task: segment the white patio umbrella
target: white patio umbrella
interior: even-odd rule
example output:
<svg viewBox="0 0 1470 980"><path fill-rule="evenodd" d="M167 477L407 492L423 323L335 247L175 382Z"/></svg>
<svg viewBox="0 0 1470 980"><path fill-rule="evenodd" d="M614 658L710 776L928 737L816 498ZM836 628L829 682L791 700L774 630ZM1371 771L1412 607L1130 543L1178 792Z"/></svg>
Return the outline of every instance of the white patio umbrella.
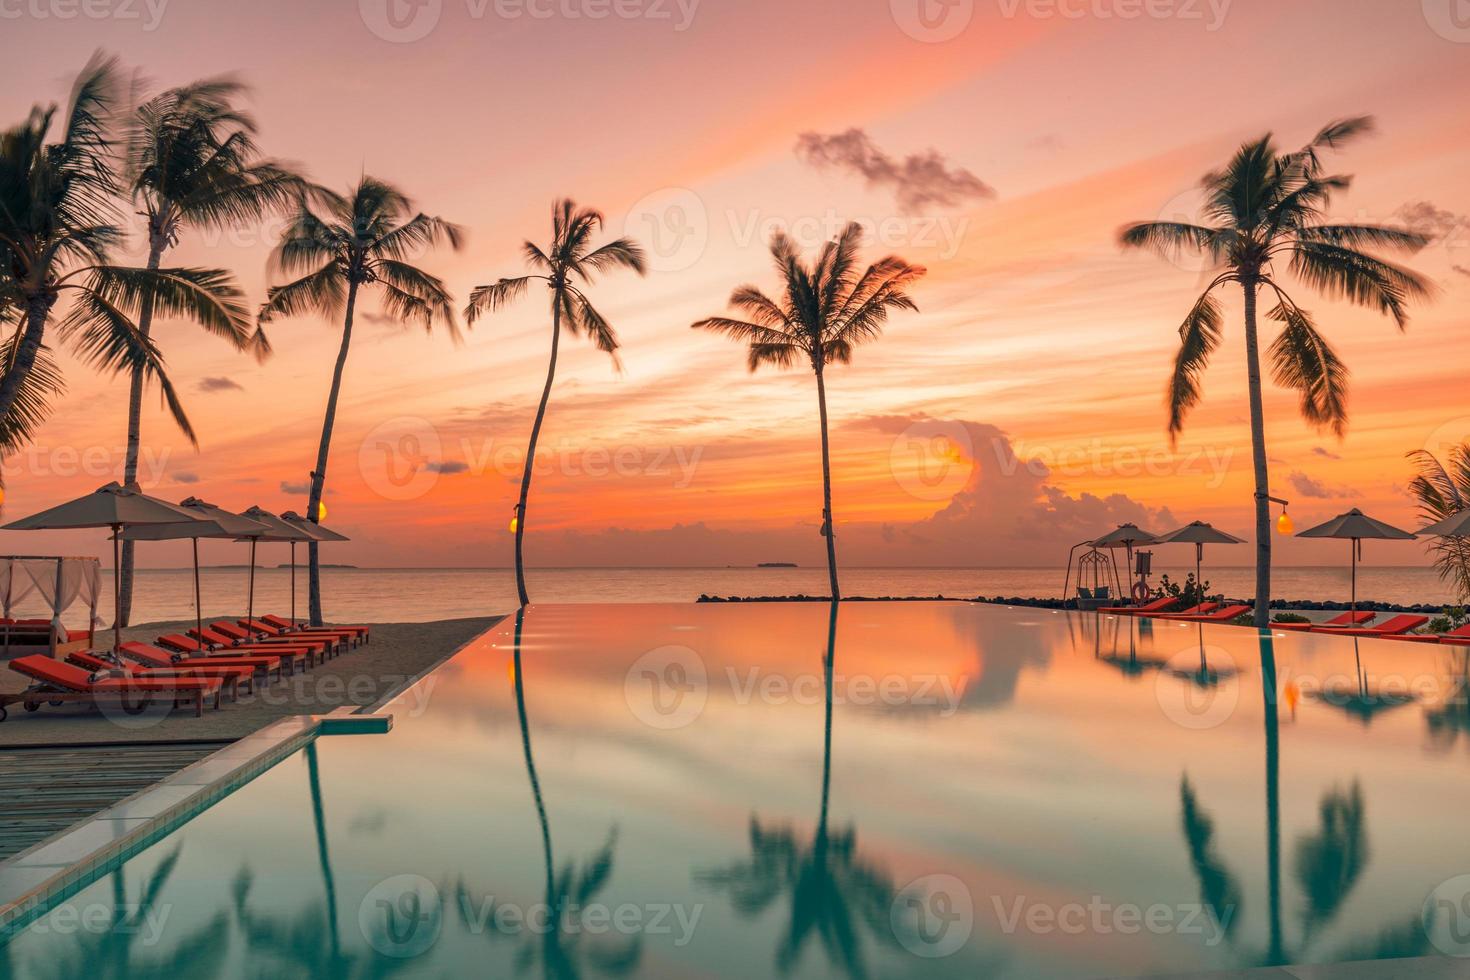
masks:
<svg viewBox="0 0 1470 980"><path fill-rule="evenodd" d="M1125 547L1127 559L1128 577L1130 581L1130 591L1135 587L1131 584L1134 576L1133 559L1133 550L1136 545L1149 545L1158 543L1158 537L1130 522L1121 525L1113 531L1096 539L1092 543L1095 548L1113 548L1120 545Z"/></svg>
<svg viewBox="0 0 1470 980"><path fill-rule="evenodd" d="M4 530L56 530L106 527L111 529L114 549L115 610L114 619L114 656L120 646L120 554L121 532L126 528L144 525L174 524L198 519L194 513L143 493L134 485L125 487L113 481L92 493L6 525Z"/></svg>
<svg viewBox="0 0 1470 980"><path fill-rule="evenodd" d="M196 606L196 628L202 635L202 604L198 542L200 538L218 538L237 539L244 535L268 530L266 525L233 513L191 496L178 504L180 508L196 515L196 519L172 524L140 526L123 531L124 540L167 540L192 539L195 602Z"/></svg>
<svg viewBox="0 0 1470 980"><path fill-rule="evenodd" d="M1420 530L1417 534L1443 537L1470 537L1470 509L1466 509Z"/></svg>
<svg viewBox="0 0 1470 980"><path fill-rule="evenodd" d="M1413 540L1416 535L1372 518L1355 508L1325 523L1298 533L1296 537L1349 539L1352 563L1351 611L1356 613L1356 566L1361 557L1361 543L1364 539Z"/></svg>
<svg viewBox="0 0 1470 980"><path fill-rule="evenodd" d="M1243 539L1217 529L1204 521L1195 521L1183 527L1161 536L1158 543L1191 543L1195 545L1196 553L1196 584L1203 599L1203 582L1201 570L1204 544L1234 544L1245 543Z"/></svg>
<svg viewBox="0 0 1470 980"><path fill-rule="evenodd" d="M293 511L287 511L280 515L281 520L301 531L317 542L348 541L348 537L310 521ZM295 623L296 577L295 539L291 543L291 607L290 618Z"/></svg>
<svg viewBox="0 0 1470 980"><path fill-rule="evenodd" d="M242 516L265 526L266 531L242 535L239 540L248 540L250 544L250 565L247 604L247 619L253 619L253 597L257 543L261 541L274 542L295 542L312 540L311 536L301 529L256 505L242 512ZM294 620L294 583L293 585L292 606Z"/></svg>

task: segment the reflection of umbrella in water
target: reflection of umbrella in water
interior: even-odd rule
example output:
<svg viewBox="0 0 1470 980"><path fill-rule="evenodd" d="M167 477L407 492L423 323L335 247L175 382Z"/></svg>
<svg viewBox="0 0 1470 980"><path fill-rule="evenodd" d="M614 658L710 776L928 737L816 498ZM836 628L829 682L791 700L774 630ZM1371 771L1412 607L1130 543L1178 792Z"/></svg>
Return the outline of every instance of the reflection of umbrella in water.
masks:
<svg viewBox="0 0 1470 980"><path fill-rule="evenodd" d="M1351 610L1356 613L1356 569L1361 556L1361 543L1363 539L1414 540L1416 535L1371 518L1356 508L1325 523L1298 533L1297 537L1346 539L1350 541L1350 549L1352 560Z"/></svg>
<svg viewBox="0 0 1470 980"><path fill-rule="evenodd" d="M1111 652L1103 654L1099 651L1094 657L1099 661L1117 669L1126 676L1137 677L1153 670L1160 670L1168 666L1166 661L1153 657L1142 657L1138 655L1136 639L1132 626L1138 621L1136 617L1118 617L1114 622L1114 633ZM1125 657L1118 652L1119 645L1118 625L1125 621L1129 624L1128 653ZM1140 631L1144 624L1139 621Z"/></svg>
<svg viewBox="0 0 1470 980"><path fill-rule="evenodd" d="M1233 666L1221 666L1211 667L1208 662L1207 651L1203 635L1204 623L1197 623L1198 637L1199 667L1189 669L1169 668L1168 672L1173 676L1202 688L1217 686L1221 681L1235 676L1240 672Z"/></svg>
<svg viewBox="0 0 1470 980"><path fill-rule="evenodd" d="M122 535L124 540L153 541L191 539L193 554L194 592L196 611L196 628L202 635L202 606L198 542L200 538L219 538L236 539L243 535L267 530L266 526L256 521L232 513L191 496L177 506L195 515L195 519L175 523L140 526L125 530Z"/></svg>
<svg viewBox="0 0 1470 980"><path fill-rule="evenodd" d="M139 525L170 524L198 519L194 513L142 493L136 486L124 487L114 481L89 494L3 526L7 530L54 530L110 527L113 533L115 604L113 653L117 654L120 644L120 576L117 571L120 566L120 535L123 529Z"/></svg>
<svg viewBox="0 0 1470 980"><path fill-rule="evenodd" d="M1353 636L1355 651L1355 689L1339 687L1312 693L1311 697L1318 702L1341 710L1346 714L1361 721L1364 727L1368 727L1376 715L1417 702L1417 697L1410 692L1388 692L1372 690L1362 666L1358 638Z"/></svg>
<svg viewBox="0 0 1470 980"><path fill-rule="evenodd" d="M1245 543L1243 539L1217 529L1204 521L1196 521L1158 538L1160 543L1190 543L1195 545L1196 555L1196 585L1200 592L1200 598L1203 599L1202 559L1204 544L1234 544Z"/></svg>

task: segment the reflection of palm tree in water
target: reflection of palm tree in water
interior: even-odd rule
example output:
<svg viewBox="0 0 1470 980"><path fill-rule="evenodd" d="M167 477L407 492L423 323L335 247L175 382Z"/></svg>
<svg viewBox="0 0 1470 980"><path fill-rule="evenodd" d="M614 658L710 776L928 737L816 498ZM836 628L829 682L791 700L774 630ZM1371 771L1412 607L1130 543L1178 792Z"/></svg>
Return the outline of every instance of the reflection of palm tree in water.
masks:
<svg viewBox="0 0 1470 980"><path fill-rule="evenodd" d="M581 869L569 862L558 872L555 865L549 820L534 756L525 695L522 649L525 610L521 607L515 614L512 674L524 758L540 828L544 871L545 929L524 943L516 958L517 972L523 972L539 962L541 976L558 980L574 980L582 974L581 959L601 975L624 976L636 970L643 952L640 938L635 936L622 943L582 943L583 931L563 932L563 915L570 909L585 908L611 881L617 830L612 831L600 849ZM494 926L504 921L494 916L487 899L477 904L462 880L457 889L457 907L469 926L487 922ZM470 922L471 915L478 915L479 923ZM503 935L492 928L486 935ZM519 935L525 927L515 930Z"/></svg>
<svg viewBox="0 0 1470 980"><path fill-rule="evenodd" d="M1283 922L1280 787L1280 758L1277 673L1272 636L1262 632L1260 642L1265 727L1268 894L1268 949L1248 954L1250 962L1274 966L1307 960L1320 930L1333 920L1366 868L1369 859L1364 800L1358 783L1346 790L1336 787L1324 794L1319 804L1318 831L1298 837L1293 869L1304 900L1300 913L1300 940L1289 950ZM1185 838L1203 900L1230 940L1243 904L1238 880L1213 848L1213 822L1201 805L1187 774L1181 782L1181 803ZM1428 947L1415 910L1403 923L1383 929L1370 941L1334 951L1332 960L1400 958L1422 954Z"/></svg>
<svg viewBox="0 0 1470 980"><path fill-rule="evenodd" d="M751 860L714 870L695 872L695 880L728 892L736 912L749 918L761 914L784 896L790 896L789 918L777 949L776 964L783 975L797 964L805 946L816 935L830 961L852 978L867 975L860 929L885 945L897 945L889 915L896 892L884 871L860 858L854 827L833 831L828 826L831 777L835 640L839 603L832 602L830 608L826 649L824 653L825 708L820 806L816 828L810 844L802 843L791 826L770 827L753 815L749 826Z"/></svg>
<svg viewBox="0 0 1470 980"><path fill-rule="evenodd" d="M1452 679L1446 696L1435 706L1426 710L1425 718L1432 744L1445 750L1453 747L1462 735L1470 734L1470 648L1461 647L1453 651L1452 655L1458 662L1458 676Z"/></svg>

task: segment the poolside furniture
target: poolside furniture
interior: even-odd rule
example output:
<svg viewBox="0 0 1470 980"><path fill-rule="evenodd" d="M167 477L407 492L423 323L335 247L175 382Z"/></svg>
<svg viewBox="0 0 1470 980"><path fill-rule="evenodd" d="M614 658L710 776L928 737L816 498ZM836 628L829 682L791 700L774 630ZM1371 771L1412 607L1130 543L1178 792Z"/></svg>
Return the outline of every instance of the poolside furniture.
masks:
<svg viewBox="0 0 1470 980"><path fill-rule="evenodd" d="M1219 608L1221 604L1214 602L1202 602L1187 610L1173 613L1151 613L1141 614L1150 618L1167 619L1182 618L1203 615Z"/></svg>
<svg viewBox="0 0 1470 980"><path fill-rule="evenodd" d="M1313 629L1312 632L1332 633L1342 635L1363 637L1386 636L1406 633L1423 625L1429 621L1428 616L1416 615L1398 615L1376 626L1363 628L1348 628L1334 627Z"/></svg>
<svg viewBox="0 0 1470 980"><path fill-rule="evenodd" d="M324 644L330 652L340 644L345 649L348 642L345 637L326 635L307 637L303 635L285 635L255 631L239 623L231 623L227 621L217 621L211 624L210 629L238 643L287 647L309 644L313 645Z"/></svg>
<svg viewBox="0 0 1470 980"><path fill-rule="evenodd" d="M299 642L305 639L320 639L340 643L345 651L355 644L355 634L349 630L331 627L291 630L276 626L261 619L247 618L237 621L240 628L253 631L266 637L284 640L291 642Z"/></svg>
<svg viewBox="0 0 1470 980"><path fill-rule="evenodd" d="M362 643L370 642L370 628L364 625L346 626L312 627L304 623L298 623L288 619L270 614L260 616L261 620L277 628L289 631L298 631L309 632L315 630L348 631L353 633Z"/></svg>
<svg viewBox="0 0 1470 980"><path fill-rule="evenodd" d="M219 627L232 625L222 622L201 629L189 629L188 634L191 638L203 640L205 644L213 648L232 650L246 648L292 649L308 652L307 667L313 666L313 656L317 662L324 662L334 651L334 645L330 638L317 640L309 638L292 639L258 638L225 631Z"/></svg>
<svg viewBox="0 0 1470 980"><path fill-rule="evenodd" d="M248 694L253 688L254 669L247 666L206 666L144 667L124 661L113 662L98 654L79 652L67 656L66 661L91 672L122 670L130 676L145 678L191 677L219 678L223 683L230 700L238 700L239 684L246 684Z"/></svg>
<svg viewBox="0 0 1470 980"><path fill-rule="evenodd" d="M214 662L225 656L234 657L233 652L218 654L195 639L181 634L168 634L157 638L157 645L170 651L190 657L207 657ZM262 656L276 658L281 666L287 668L287 674L294 674L306 656L305 652L288 648L278 650L272 649L269 654L252 652L249 656Z"/></svg>
<svg viewBox="0 0 1470 980"><path fill-rule="evenodd" d="M1391 639L1402 641L1425 643L1440 643L1458 645L1470 645L1470 623L1445 634L1430 633L1426 634L1418 634L1408 633L1392 636Z"/></svg>
<svg viewBox="0 0 1470 980"><path fill-rule="evenodd" d="M1167 612L1169 607L1177 601L1173 596L1157 599L1143 605L1123 607L1104 607L1098 610L1099 612L1122 615L1140 615Z"/></svg>
<svg viewBox="0 0 1470 980"><path fill-rule="evenodd" d="M97 623L96 608L100 585L99 561L94 557L0 556L0 624L0 655L9 656L46 652L54 658L60 658L73 651L90 649L94 641L92 626ZM39 593L51 610L51 618L12 618L13 607L33 593ZM66 629L61 622L62 613L77 599L86 603L88 628L84 630Z"/></svg>
<svg viewBox="0 0 1470 980"><path fill-rule="evenodd" d="M1173 620L1188 622L1227 622L1252 611L1252 607L1248 605L1231 605L1201 615L1180 615L1163 617Z"/></svg>
<svg viewBox="0 0 1470 980"><path fill-rule="evenodd" d="M135 714L144 710L155 695L167 695L176 705L184 703L193 705L195 717L202 716L204 699L212 697L215 709L219 707L223 682L218 678L189 677L149 678L100 676L68 663L57 661L43 654L22 656L10 662L10 668L35 682L22 693L0 696L0 722L7 716L6 705L20 702L27 711L36 711L41 704L82 703L98 705L117 702L125 713Z"/></svg>
<svg viewBox="0 0 1470 980"><path fill-rule="evenodd" d="M176 667L194 664L202 666L245 666L263 674L269 683L270 674L274 672L278 678L282 675L283 665L281 656L272 654L192 656L137 641L130 641L121 644L121 652L124 657L149 667Z"/></svg>
<svg viewBox="0 0 1470 980"><path fill-rule="evenodd" d="M1374 619L1377 614L1371 611L1347 611L1322 623L1272 623L1270 628L1291 631L1309 631L1314 629L1343 628L1360 627Z"/></svg>

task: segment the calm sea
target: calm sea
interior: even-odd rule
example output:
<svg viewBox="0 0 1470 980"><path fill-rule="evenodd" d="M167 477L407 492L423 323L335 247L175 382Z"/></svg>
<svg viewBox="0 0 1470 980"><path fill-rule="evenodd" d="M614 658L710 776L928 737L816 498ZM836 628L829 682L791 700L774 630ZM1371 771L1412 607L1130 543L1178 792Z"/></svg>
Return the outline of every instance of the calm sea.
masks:
<svg viewBox="0 0 1470 980"><path fill-rule="evenodd" d="M423 621L508 613L516 607L515 580L511 569L325 569L324 602L329 620L374 622ZM529 589L536 602L691 602L699 596L825 594L826 569L816 566L793 569L720 568L534 569L528 571ZM908 568L851 568L843 570L843 592L851 596L992 596L1054 597L1062 595L1065 570L1029 568L924 569ZM191 570L141 570L135 591L134 623L193 618L194 612ZM1359 570L1359 599L1394 603L1447 602L1452 599L1431 568L1365 567ZM1347 568L1277 568L1274 591L1279 599L1347 600L1350 591ZM205 618L244 615L247 575L243 568L205 568L201 575ZM256 612L289 613L290 571L271 568L256 571ZM1205 576L1214 589L1235 597L1252 594L1254 572L1249 567L1206 567ZM305 573L298 572L297 613L305 616ZM1190 569L1156 568L1179 580ZM103 601L100 616L111 622L111 599ZM32 597L17 612L39 612ZM111 596L111 576L104 571L104 587ZM81 625L74 609L67 625Z"/></svg>

